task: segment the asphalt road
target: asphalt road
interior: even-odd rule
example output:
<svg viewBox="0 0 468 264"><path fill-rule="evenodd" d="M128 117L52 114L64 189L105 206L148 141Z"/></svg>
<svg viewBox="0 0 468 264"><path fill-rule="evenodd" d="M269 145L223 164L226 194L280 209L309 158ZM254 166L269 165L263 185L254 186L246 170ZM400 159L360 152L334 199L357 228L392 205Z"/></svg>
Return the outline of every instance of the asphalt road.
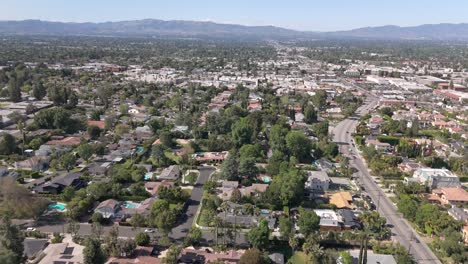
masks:
<svg viewBox="0 0 468 264"><path fill-rule="evenodd" d="M349 156L353 155L357 158L350 159L350 165L356 168L360 176L360 181L375 204L380 215L387 219L387 223L393 225L392 231L393 239L397 241L406 248L418 263L428 264L429 263L441 263L435 255L411 226L398 212L396 207L390 199L386 196L384 192L375 182L369 173L367 166L356 148L352 143L352 138L351 134L355 131L356 127L359 123L360 116L364 115L377 105L378 99L371 96L366 101L356 112L355 116L344 120L336 125L333 129L333 141L340 145L340 150L344 155Z"/></svg>

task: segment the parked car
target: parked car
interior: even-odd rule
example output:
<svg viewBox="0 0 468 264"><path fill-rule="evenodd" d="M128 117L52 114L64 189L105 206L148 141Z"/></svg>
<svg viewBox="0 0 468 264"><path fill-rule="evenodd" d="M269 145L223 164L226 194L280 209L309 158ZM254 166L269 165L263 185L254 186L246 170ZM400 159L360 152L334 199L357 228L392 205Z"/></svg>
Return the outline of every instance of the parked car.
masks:
<svg viewBox="0 0 468 264"><path fill-rule="evenodd" d="M29 227L25 230L28 232L33 232L37 230L37 229L33 227Z"/></svg>
<svg viewBox="0 0 468 264"><path fill-rule="evenodd" d="M150 229L148 228L143 231L146 233L153 233L156 231L154 229Z"/></svg>

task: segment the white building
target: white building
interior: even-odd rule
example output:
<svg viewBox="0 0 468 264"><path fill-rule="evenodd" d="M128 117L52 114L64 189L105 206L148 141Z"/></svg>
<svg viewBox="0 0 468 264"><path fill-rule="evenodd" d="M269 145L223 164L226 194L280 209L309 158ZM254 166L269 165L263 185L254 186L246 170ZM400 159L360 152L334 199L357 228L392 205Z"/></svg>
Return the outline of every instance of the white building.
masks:
<svg viewBox="0 0 468 264"><path fill-rule="evenodd" d="M306 189L307 189L313 192L323 192L328 190L331 181L328 175L325 171L307 171L308 177L307 181L306 182Z"/></svg>
<svg viewBox="0 0 468 264"><path fill-rule="evenodd" d="M451 187L460 187L460 182L458 176L454 175L453 173L446 169L421 168L415 171L413 175L414 179L423 184L426 184L432 188Z"/></svg>

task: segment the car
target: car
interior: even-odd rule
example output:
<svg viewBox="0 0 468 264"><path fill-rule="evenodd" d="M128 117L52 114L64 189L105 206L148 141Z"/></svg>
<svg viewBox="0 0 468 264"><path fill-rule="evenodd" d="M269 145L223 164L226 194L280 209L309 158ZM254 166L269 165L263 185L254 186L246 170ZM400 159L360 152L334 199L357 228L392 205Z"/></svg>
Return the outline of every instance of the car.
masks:
<svg viewBox="0 0 468 264"><path fill-rule="evenodd" d="M33 232L37 230L37 229L33 227L29 227L25 230L28 232Z"/></svg>
<svg viewBox="0 0 468 264"><path fill-rule="evenodd" d="M153 233L156 231L154 229L150 229L148 228L143 231L146 233Z"/></svg>

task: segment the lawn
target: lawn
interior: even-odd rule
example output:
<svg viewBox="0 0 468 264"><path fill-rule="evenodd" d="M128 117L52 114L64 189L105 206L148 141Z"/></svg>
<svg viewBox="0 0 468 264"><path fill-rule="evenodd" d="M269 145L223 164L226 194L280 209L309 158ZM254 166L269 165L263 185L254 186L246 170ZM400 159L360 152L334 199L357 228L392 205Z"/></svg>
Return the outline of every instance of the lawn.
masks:
<svg viewBox="0 0 468 264"><path fill-rule="evenodd" d="M307 256L304 252L296 251L292 257L289 260L290 263L299 264L306 264L307 262Z"/></svg>

